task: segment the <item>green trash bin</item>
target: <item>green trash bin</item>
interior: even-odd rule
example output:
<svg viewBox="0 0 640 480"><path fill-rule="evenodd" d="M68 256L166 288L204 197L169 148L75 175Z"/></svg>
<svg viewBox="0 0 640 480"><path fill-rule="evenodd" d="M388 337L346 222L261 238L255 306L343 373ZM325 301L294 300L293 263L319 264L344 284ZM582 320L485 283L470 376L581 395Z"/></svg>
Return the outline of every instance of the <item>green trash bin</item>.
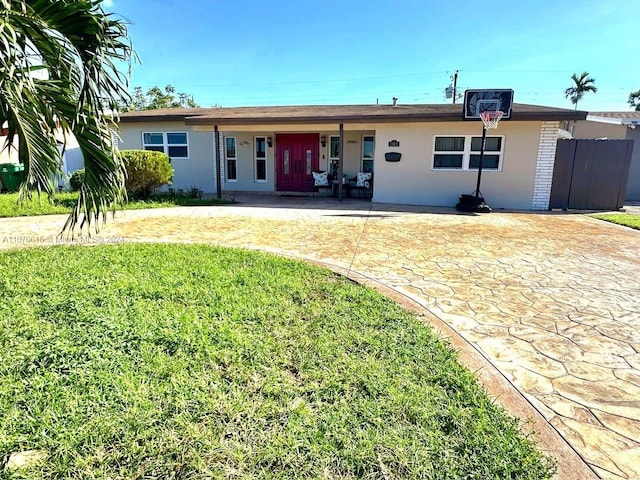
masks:
<svg viewBox="0 0 640 480"><path fill-rule="evenodd" d="M0 190L12 192L17 191L25 176L24 168L24 164L17 164L5 163L0 165L0 181L2 184Z"/></svg>

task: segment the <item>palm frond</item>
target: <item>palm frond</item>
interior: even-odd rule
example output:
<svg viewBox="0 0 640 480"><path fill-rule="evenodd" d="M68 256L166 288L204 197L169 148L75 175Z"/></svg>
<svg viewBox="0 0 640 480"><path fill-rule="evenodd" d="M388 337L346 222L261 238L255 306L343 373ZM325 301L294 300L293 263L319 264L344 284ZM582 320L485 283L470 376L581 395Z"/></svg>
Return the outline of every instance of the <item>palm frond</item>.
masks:
<svg viewBox="0 0 640 480"><path fill-rule="evenodd" d="M127 37L127 27L123 21L103 11L99 0L0 0L0 79L0 124L7 124L8 139L19 141L19 155L25 165L26 179L20 190L20 198L28 197L33 190L54 195L52 178L61 171L61 155L57 143L57 132L75 135L85 160L85 181L77 204L64 227L68 231L94 223L97 229L100 219L106 219L106 212L126 200L124 192L124 166L113 144L112 133L113 126L102 112L128 100L128 78L117 66L137 58ZM45 74L35 75L35 69Z"/></svg>

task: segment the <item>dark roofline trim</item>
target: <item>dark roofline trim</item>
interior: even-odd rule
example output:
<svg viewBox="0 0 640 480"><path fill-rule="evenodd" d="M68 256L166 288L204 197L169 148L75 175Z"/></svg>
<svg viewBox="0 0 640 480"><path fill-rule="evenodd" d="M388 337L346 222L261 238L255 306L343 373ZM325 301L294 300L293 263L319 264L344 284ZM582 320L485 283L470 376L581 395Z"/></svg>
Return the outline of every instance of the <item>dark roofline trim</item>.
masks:
<svg viewBox="0 0 640 480"><path fill-rule="evenodd" d="M169 114L165 115L142 115L138 116L134 115L126 116L120 116L117 123L128 123L145 122L178 121L182 121L186 119L189 115L178 115L174 114L172 115Z"/></svg>
<svg viewBox="0 0 640 480"><path fill-rule="evenodd" d="M460 115L452 115L440 114L428 116L421 114L393 116L374 115L370 116L343 116L321 117L292 117L288 118L276 117L250 118L225 118L189 117L185 119L185 125L264 125L303 124L331 124L348 123L352 124L383 123L408 123L431 122L452 122L463 121ZM546 113L526 113L518 115L513 115L511 121L535 121L584 120L587 116L565 115L550 115Z"/></svg>
<svg viewBox="0 0 640 480"><path fill-rule="evenodd" d="M576 111L570 112L563 112L559 111L554 113L540 112L528 112L522 113L512 112L512 116L510 121L534 120L541 121L549 120L549 121L572 120L586 120L587 112Z"/></svg>
<svg viewBox="0 0 640 480"><path fill-rule="evenodd" d="M440 114L428 116L421 114L407 114L402 116L376 115L318 116L290 117L233 118L227 118L189 117L184 120L187 125L211 125L215 124L224 125L297 124L328 124L351 123L388 123L436 121L452 121L461 120L460 115L454 115Z"/></svg>

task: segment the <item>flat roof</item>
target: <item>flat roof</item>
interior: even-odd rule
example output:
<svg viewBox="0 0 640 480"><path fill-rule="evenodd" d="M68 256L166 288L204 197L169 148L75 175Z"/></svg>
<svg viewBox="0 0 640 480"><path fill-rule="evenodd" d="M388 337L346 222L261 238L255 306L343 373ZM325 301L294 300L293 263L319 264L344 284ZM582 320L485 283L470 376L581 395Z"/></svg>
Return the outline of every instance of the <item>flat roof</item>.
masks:
<svg viewBox="0 0 640 480"><path fill-rule="evenodd" d="M619 112L613 111L609 111L605 112L588 112L587 120L596 122L623 125L640 125L640 111L623 111Z"/></svg>
<svg viewBox="0 0 640 480"><path fill-rule="evenodd" d="M184 121L188 125L244 125L295 124L313 123L319 124L357 123L437 122L442 121L462 121L462 104L400 104L396 105L328 105L239 107L162 109L125 112L120 115L120 122ZM559 108L517 103L513 105L511 121L576 120L585 120L588 112Z"/></svg>

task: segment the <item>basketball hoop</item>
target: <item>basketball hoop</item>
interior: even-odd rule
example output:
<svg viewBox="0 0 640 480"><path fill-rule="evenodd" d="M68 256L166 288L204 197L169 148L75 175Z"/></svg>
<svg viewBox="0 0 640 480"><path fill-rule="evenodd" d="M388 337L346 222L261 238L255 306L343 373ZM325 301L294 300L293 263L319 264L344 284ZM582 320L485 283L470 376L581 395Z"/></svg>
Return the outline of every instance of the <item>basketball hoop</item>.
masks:
<svg viewBox="0 0 640 480"><path fill-rule="evenodd" d="M480 117L486 129L496 129L500 120L504 116L504 112L497 110L495 111L485 111L480 113Z"/></svg>
<svg viewBox="0 0 640 480"><path fill-rule="evenodd" d="M464 97L464 103L462 115L463 120L477 121L479 117L483 123L480 151L478 162L476 188L473 195L462 195L456 207L459 211L491 212L491 208L486 203L480 190L487 135L487 130L496 129L501 119L507 121L511 119L514 93L512 89L466 89Z"/></svg>

